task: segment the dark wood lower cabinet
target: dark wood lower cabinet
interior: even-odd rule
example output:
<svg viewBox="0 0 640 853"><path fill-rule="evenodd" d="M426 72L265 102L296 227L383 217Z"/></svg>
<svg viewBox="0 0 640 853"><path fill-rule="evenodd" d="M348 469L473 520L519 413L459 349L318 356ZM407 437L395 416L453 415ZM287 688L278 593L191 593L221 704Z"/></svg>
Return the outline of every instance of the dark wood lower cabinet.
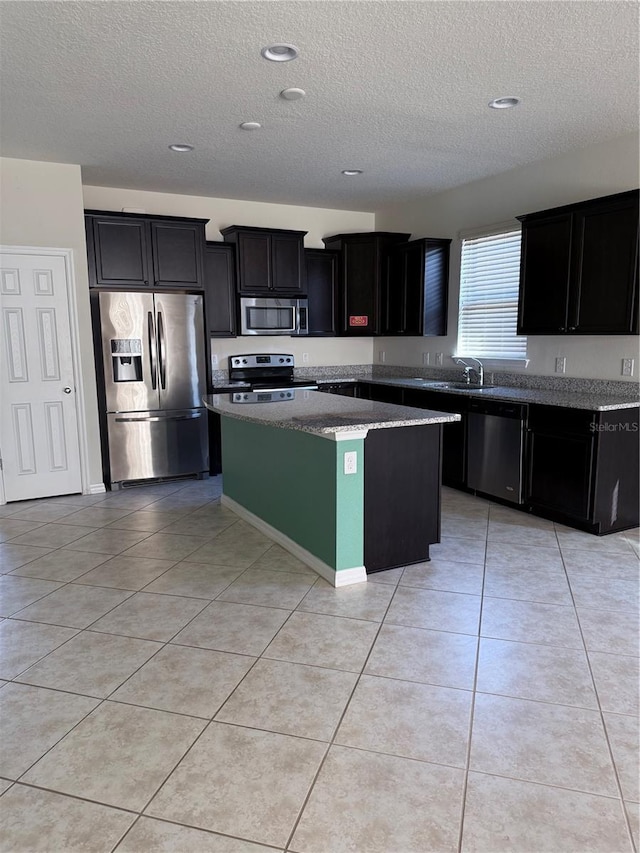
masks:
<svg viewBox="0 0 640 853"><path fill-rule="evenodd" d="M433 410L461 414L461 421L443 424L442 455L442 484L457 488L466 488L467 436L467 419L468 399L462 396L435 392L406 389L403 401L404 405Z"/></svg>
<svg viewBox="0 0 640 853"><path fill-rule="evenodd" d="M639 408L601 412L592 412L541 406L530 406L526 507L536 513L601 535L637 526L639 511L638 479L640 471L639 458Z"/></svg>
<svg viewBox="0 0 640 853"><path fill-rule="evenodd" d="M429 560L429 545L440 540L440 475L441 424L410 427L370 430L365 440L364 495L364 563L368 573Z"/></svg>
<svg viewBox="0 0 640 853"><path fill-rule="evenodd" d="M336 382L338 383L324 383L319 386L318 390L325 393L329 393L353 397L359 397L359 383L355 382L345 383Z"/></svg>

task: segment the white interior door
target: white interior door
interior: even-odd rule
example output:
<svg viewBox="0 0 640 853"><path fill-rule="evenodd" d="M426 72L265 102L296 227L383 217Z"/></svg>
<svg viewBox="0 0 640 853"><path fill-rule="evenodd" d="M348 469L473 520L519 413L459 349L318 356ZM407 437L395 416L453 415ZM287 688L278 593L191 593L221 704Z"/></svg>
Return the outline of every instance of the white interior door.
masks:
<svg viewBox="0 0 640 853"><path fill-rule="evenodd" d="M2 319L0 354L0 454L2 459L5 499L11 501L81 492L82 486L71 334L69 315L67 274L64 258L59 256L18 254L3 251L0 255L0 303Z"/></svg>

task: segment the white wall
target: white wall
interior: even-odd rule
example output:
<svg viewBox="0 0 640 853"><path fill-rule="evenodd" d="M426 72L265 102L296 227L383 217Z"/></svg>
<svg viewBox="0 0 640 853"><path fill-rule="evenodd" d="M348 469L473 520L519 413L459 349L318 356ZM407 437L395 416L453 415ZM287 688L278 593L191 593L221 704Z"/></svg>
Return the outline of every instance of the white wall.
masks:
<svg viewBox="0 0 640 853"><path fill-rule="evenodd" d="M411 231L413 237L452 237L448 336L435 338L374 338L374 358L377 363L384 351L387 364L414 366L423 365L422 352L445 353L445 366L454 366L449 356L454 353L456 345L460 258L460 241L456 239L458 232L513 220L518 215L636 188L639 184L638 134L629 134L607 142L537 162L410 203L390 206L376 212L376 230ZM542 375L554 374L555 356L567 356L567 376L611 379L621 379L621 359L628 356L636 358L636 382L638 373L638 338L634 336L529 336L527 373Z"/></svg>
<svg viewBox="0 0 640 853"><path fill-rule="evenodd" d="M81 177L80 167L75 165L39 162L16 159L0 158L0 243L9 246L29 246L72 249L79 324L79 343L81 351L80 377L84 393L87 424L89 483L95 486L103 482L99 434L97 400L90 313Z"/></svg>
<svg viewBox="0 0 640 853"><path fill-rule="evenodd" d="M219 229L235 224L259 227L278 228L307 231L305 246L324 248L322 237L345 232L374 231L375 218L373 213L256 202L239 200L162 193L116 188L85 186L83 190L85 208L120 212L124 207L142 209L149 214L174 215L209 219L206 229L207 240L223 240Z"/></svg>
<svg viewBox="0 0 640 853"><path fill-rule="evenodd" d="M120 212L124 207L141 209L150 214L185 216L210 219L205 229L207 240L221 240L220 228L235 224L308 231L304 246L325 248L321 238L332 234L375 230L375 219L373 213L254 202L239 200L160 193L127 189L85 186L83 191L85 208ZM247 352L293 352L298 366L303 366L303 353L308 353L308 366L348 364L371 364L373 356L373 339L300 339L285 337L256 337L252 338L218 339L214 341L212 352L218 356L219 368L227 369L227 356Z"/></svg>

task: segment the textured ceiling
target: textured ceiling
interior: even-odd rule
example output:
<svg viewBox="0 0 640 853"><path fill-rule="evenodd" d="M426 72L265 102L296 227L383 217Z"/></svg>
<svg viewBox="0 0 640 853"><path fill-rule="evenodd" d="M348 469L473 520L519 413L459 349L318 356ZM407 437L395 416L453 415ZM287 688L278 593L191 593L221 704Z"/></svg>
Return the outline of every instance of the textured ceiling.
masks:
<svg viewBox="0 0 640 853"><path fill-rule="evenodd" d="M4 156L80 164L86 184L363 210L428 194L637 129L638 55L638 4L613 0L532 2L429 2L328 0L245 2L145 2L2 2L0 6L1 53L0 150ZM269 63L260 57L260 47L278 41L293 42L301 51L297 61ZM513 110L488 110L490 98L517 94L523 103ZM303 87L308 97L298 102L284 102L277 94L287 86ZM182 141L196 145L194 153L178 155L167 150L168 144ZM237 125L245 120L262 122L260 131L244 132ZM346 167L365 170L358 178L344 178L339 172Z"/></svg>

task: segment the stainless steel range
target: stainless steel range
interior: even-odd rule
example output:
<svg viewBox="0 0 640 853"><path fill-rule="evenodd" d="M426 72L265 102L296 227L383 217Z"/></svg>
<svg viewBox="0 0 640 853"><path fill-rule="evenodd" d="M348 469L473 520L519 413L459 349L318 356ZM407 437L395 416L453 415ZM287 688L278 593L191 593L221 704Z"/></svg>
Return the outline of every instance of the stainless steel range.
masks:
<svg viewBox="0 0 640 853"><path fill-rule="evenodd" d="M293 354L275 353L277 354L248 354L229 357L229 372L230 386L233 387L234 383L242 384L243 388L232 392L232 402L247 403L285 401L295 399L295 390L317 390L317 384L314 380L294 378L295 361Z"/></svg>

